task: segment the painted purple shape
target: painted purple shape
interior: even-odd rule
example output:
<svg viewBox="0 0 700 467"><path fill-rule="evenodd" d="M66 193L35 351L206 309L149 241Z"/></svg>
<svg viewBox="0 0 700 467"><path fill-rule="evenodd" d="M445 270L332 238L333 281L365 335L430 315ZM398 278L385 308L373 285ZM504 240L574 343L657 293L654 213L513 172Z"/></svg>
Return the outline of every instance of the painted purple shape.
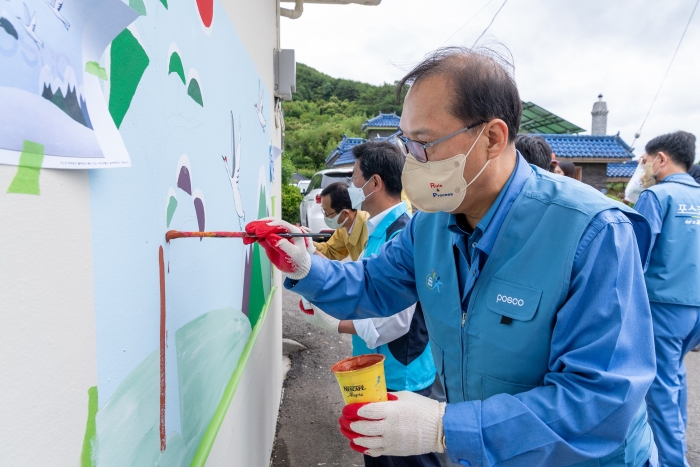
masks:
<svg viewBox="0 0 700 467"><path fill-rule="evenodd" d="M177 186L184 191L190 195L192 195L191 180L189 171L187 167L183 166L180 171L178 178Z"/></svg>
<svg viewBox="0 0 700 467"><path fill-rule="evenodd" d="M194 204L199 230L202 233L205 229L205 213L203 201L199 198L194 198Z"/></svg>
<svg viewBox="0 0 700 467"><path fill-rule="evenodd" d="M244 278L243 291L242 304L241 308L244 315L249 316L250 292L252 273L252 267L253 247L251 244L246 251L246 257L244 271Z"/></svg>

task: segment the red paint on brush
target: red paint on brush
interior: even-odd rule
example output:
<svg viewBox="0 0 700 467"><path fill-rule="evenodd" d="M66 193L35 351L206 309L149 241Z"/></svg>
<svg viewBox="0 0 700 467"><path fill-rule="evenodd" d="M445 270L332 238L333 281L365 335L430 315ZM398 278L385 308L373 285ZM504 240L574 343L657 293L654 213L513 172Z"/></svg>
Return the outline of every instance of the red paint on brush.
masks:
<svg viewBox="0 0 700 467"><path fill-rule="evenodd" d="M173 230L169 230L166 234L166 242L170 242L170 240L180 238L186 238L197 237L201 238L205 237L222 238L244 238L250 236L245 232L223 232L219 231L207 232L185 232Z"/></svg>
<svg viewBox="0 0 700 467"><path fill-rule="evenodd" d="M166 390L165 367L166 335L166 313L165 280L165 272L163 247L159 246L159 264L160 286L160 450L165 452L166 446L165 417L165 402Z"/></svg>
<svg viewBox="0 0 700 467"><path fill-rule="evenodd" d="M258 239L258 236L249 234L245 232L212 231L208 232L202 231L184 231L170 230L166 232L166 242L170 243L170 240L181 238L239 238ZM289 233L279 232L275 234L284 238L307 237L322 237L329 238L332 233Z"/></svg>

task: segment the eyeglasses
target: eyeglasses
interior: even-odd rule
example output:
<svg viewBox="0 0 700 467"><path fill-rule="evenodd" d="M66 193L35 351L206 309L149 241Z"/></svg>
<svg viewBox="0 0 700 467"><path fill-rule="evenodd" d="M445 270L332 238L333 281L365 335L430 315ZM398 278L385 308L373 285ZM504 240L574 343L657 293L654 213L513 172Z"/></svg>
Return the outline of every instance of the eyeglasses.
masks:
<svg viewBox="0 0 700 467"><path fill-rule="evenodd" d="M467 131L488 122L486 121L480 121L480 122L466 127L429 143L423 141L413 140L406 138L401 130L393 137L395 142L405 157L410 153L417 161L426 163L428 160L426 150L430 147L434 146L439 143L447 140L459 134Z"/></svg>
<svg viewBox="0 0 700 467"><path fill-rule="evenodd" d="M322 210L323 213L325 217L330 218L335 217L333 216L339 213L335 212L332 212L328 214L324 211Z"/></svg>

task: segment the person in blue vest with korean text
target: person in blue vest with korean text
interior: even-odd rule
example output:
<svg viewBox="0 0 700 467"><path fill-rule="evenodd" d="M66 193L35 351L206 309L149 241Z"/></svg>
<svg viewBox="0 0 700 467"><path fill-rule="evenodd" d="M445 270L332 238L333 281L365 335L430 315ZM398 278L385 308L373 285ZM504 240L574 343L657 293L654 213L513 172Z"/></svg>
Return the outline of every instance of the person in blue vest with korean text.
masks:
<svg viewBox="0 0 700 467"><path fill-rule="evenodd" d="M657 373L647 396L649 418L658 448L660 462L663 467L690 467L686 459L687 391L684 355L700 343L700 185L687 173L695 161L695 136L687 132L679 131L656 137L648 142L640 162L644 165L645 175L641 181L647 189L641 193L634 208L650 222L652 234L650 259L645 274L646 284L652 315L657 366Z"/></svg>
<svg viewBox="0 0 700 467"><path fill-rule="evenodd" d="M430 395L436 372L428 339L428 334L421 306L418 302L389 317L354 320L339 320L328 315L317 307L305 304L306 320L310 323L333 332L352 334L353 356L379 352L386 357L384 364L387 389L391 391L412 391L423 396ZM382 246L398 235L411 218L407 205L401 201L402 184L401 179L405 157L395 145L385 141L371 141L356 146L352 149L355 160L352 178L352 185L348 190L353 209L361 209L371 215L366 223L369 235L367 243L360 259L377 254ZM440 467L439 456L433 452L405 457L381 456L377 457L365 456L365 467Z"/></svg>
<svg viewBox="0 0 700 467"><path fill-rule="evenodd" d="M302 238L282 239L278 233L299 232L299 228L270 218L249 223L245 230L256 235L273 263L286 275L285 285L340 320L390 316L420 299L435 363L446 393L446 404L408 391L397 392L394 401L345 405L339 423L353 448L370 456L385 455L402 456L446 451L452 462L465 466L657 466L656 449L647 417L645 396L655 374L652 322L643 274L651 236L648 222L637 212L572 179L556 176L527 163L513 146L523 110L511 66L505 58L488 49L448 48L435 51L399 81L398 91L409 84L396 142L407 157L401 180L409 198L419 211L398 236L375 255L357 262L341 263L309 254L309 242Z"/></svg>

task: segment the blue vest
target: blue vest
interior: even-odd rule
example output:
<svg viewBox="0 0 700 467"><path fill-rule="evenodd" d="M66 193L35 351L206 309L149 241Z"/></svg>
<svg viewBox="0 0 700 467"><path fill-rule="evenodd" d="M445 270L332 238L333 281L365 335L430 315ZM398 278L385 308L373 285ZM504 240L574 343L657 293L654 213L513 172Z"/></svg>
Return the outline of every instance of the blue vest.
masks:
<svg viewBox="0 0 700 467"><path fill-rule="evenodd" d="M646 284L650 301L700 307L700 186L689 177L678 180L665 180L648 189L656 196L662 208L663 222L661 230L652 249L650 261L645 276Z"/></svg>
<svg viewBox="0 0 700 467"><path fill-rule="evenodd" d="M598 213L610 209L620 209L629 217L637 232L648 230L645 218L630 209L578 184L568 183L538 170L531 175L505 217L490 254L471 292L467 314L463 313L453 249L452 233L447 229L449 215L445 213L422 214L416 219L414 245L420 245L420 254L414 254L416 285L425 316L436 367L450 403L484 399L503 393L514 395L544 384L544 377L548 372L549 351L556 314L567 297L575 252L585 228ZM616 451L602 459L576 465L623 466L625 457L638 458L640 463L647 459L653 445L651 432L646 420L646 406L642 404L629 430L626 442ZM442 283L441 287L432 287L437 279Z"/></svg>
<svg viewBox="0 0 700 467"><path fill-rule="evenodd" d="M419 301L416 308L408 333L389 343L381 346L374 350L369 349L361 338L356 335L352 335L353 345L353 355L380 353L386 356L385 363L385 374L387 387L393 390L404 390L415 391L427 388L434 382L436 373L422 309ZM406 204L402 202L386 215L368 239L364 252L365 257L378 253L382 245L396 236L407 223L410 218Z"/></svg>

